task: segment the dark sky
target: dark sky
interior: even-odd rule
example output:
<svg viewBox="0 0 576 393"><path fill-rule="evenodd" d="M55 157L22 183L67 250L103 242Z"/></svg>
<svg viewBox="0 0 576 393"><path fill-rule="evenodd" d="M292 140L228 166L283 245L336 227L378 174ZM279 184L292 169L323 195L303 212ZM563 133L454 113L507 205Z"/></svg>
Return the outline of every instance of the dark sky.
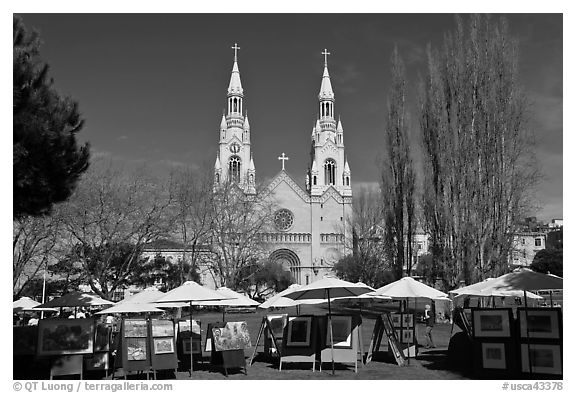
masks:
<svg viewBox="0 0 576 393"><path fill-rule="evenodd" d="M377 160L383 141L383 116L390 82L389 63L392 48L396 44L407 65L411 105L415 102L414 87L426 68L425 49L428 43L439 46L443 33L454 28L454 16L445 14L40 14L21 14L27 27L38 29L43 41L41 57L50 64L56 88L78 100L86 123L79 140L91 142L93 156L108 156L130 164L142 163L161 171L172 165L213 165L216 155L220 120L226 101L226 93L233 61L232 44L240 45L239 65L251 127L252 143L257 175L261 180L275 175L281 166L277 158L284 151L290 158L285 168L302 183L308 159L310 134L317 115L317 99L323 67L322 49L330 50L329 69L336 98L335 112L342 120L347 154L355 186L375 184L379 178ZM516 14L507 16L512 33L520 40L520 78L532 106L532 128L538 138L537 155L545 178L536 192L541 208L533 213L543 220L562 217L562 174L563 20L560 14ZM412 114L412 133L417 132L416 116Z"/></svg>

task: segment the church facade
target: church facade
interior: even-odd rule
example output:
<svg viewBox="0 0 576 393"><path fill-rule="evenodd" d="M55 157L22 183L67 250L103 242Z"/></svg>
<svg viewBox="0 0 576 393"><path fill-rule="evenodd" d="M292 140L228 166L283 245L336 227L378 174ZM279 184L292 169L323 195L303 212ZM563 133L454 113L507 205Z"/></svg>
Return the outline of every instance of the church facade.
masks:
<svg viewBox="0 0 576 393"><path fill-rule="evenodd" d="M332 265L346 254L352 236L349 224L352 208L351 172L345 153L343 125L340 120L336 121L335 112L335 98L328 70L327 57L329 53L324 50L324 67L318 97L318 115L310 136L310 145L301 147L311 151L303 189L284 168L284 163L287 158L283 152L278 159L282 161L282 169L261 191L274 202L273 230L261 235L266 248L269 252L269 259L280 263L291 272L295 282L304 285L312 282L331 271ZM249 121L243 103L244 97L237 57L237 48L235 44L234 62L228 88L226 110L221 119L218 140L218 151L214 168L215 187L226 182L234 182L248 195L256 193L256 168L251 146L251 136L258 137L258 131L251 132Z"/></svg>

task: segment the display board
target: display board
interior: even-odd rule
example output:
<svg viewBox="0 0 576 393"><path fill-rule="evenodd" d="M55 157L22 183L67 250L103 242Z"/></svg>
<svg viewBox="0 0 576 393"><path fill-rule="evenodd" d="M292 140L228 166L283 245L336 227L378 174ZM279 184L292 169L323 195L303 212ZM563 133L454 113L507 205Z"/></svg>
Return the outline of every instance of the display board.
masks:
<svg viewBox="0 0 576 393"><path fill-rule="evenodd" d="M517 341L517 349L520 354L520 371L524 376L529 375L533 378L557 378L563 376L563 345L562 308L517 308L519 337Z"/></svg>
<svg viewBox="0 0 576 393"><path fill-rule="evenodd" d="M396 331L394 327L394 322L389 313L385 313L378 316L374 327L368 350L365 363L369 363L372 359L373 355L379 351L382 341L385 337L388 343L388 347L389 351L393 356L399 366L406 366L406 358L401 348L400 344L396 335ZM399 318L399 315L394 318Z"/></svg>
<svg viewBox="0 0 576 393"><path fill-rule="evenodd" d="M29 356L37 354L38 326L13 326L13 356Z"/></svg>
<svg viewBox="0 0 576 393"><path fill-rule="evenodd" d="M161 319L150 319L151 335L151 366L153 370L178 369L178 360L175 346L176 344L174 324L173 320Z"/></svg>
<svg viewBox="0 0 576 393"><path fill-rule="evenodd" d="M333 359L335 363L353 363L355 368L356 373L358 369L358 353L362 358L361 325L362 320L360 316L335 314L331 316L332 322L332 330L334 346L332 351L328 320L327 316L321 317L317 317L319 322L319 340L320 358L321 362L320 367L322 371L322 363L329 362Z"/></svg>
<svg viewBox="0 0 576 393"><path fill-rule="evenodd" d="M287 324L283 332L282 346L280 352L280 358L279 369L282 370L282 364L287 362L296 363L312 363L312 370L315 371L316 351L318 336L318 319L312 315L303 315L301 316L289 316Z"/></svg>
<svg viewBox="0 0 576 393"><path fill-rule="evenodd" d="M143 319L123 319L121 330L122 366L125 372L134 371L148 371L151 367L151 354L149 341L149 325L147 320Z"/></svg>
<svg viewBox="0 0 576 393"><path fill-rule="evenodd" d="M68 355L77 354L90 354L93 352L94 338L94 319L90 318L86 319L40 319L38 327L39 332L37 349L38 356Z"/></svg>
<svg viewBox="0 0 576 393"><path fill-rule="evenodd" d="M418 345L416 332L415 315L412 313L390 313L390 319L395 330L397 339L399 343L399 347L407 358L416 357L418 353Z"/></svg>
<svg viewBox="0 0 576 393"><path fill-rule="evenodd" d="M85 369L89 371L94 371L101 370L107 372L110 368L110 353L112 346L112 326L107 324L97 323L94 330L94 351L92 355L84 355L84 361Z"/></svg>
<svg viewBox="0 0 576 393"><path fill-rule="evenodd" d="M496 378L508 376L516 370L517 366L517 354L513 353L516 346L516 329L514 329L514 321L511 308L473 308L471 311L471 318L472 324L471 328L473 340L473 362L475 374L479 376Z"/></svg>
<svg viewBox="0 0 576 393"><path fill-rule="evenodd" d="M210 347L211 351L210 361L212 365L218 366L222 366L225 374L228 375L228 370L234 368L243 368L246 375L247 372L244 348L252 347L246 321L239 322L221 322L209 324L207 333L206 348Z"/></svg>
<svg viewBox="0 0 576 393"><path fill-rule="evenodd" d="M177 348L178 359L184 364L190 365L190 353L192 350L194 355L200 355L200 357L195 357L196 360L200 360L202 355L201 334L201 322L196 320L192 320L192 329L190 329L190 319L178 321ZM190 338L191 333L192 335L192 345Z"/></svg>

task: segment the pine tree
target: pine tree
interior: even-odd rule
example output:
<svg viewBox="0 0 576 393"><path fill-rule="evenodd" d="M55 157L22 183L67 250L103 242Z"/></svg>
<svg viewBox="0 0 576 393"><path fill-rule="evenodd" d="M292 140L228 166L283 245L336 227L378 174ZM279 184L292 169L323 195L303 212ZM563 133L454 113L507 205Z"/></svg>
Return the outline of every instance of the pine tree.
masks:
<svg viewBox="0 0 576 393"><path fill-rule="evenodd" d="M75 135L81 130L84 123L80 116L77 103L70 98L60 96L53 87L53 80L48 78L48 65L42 62L39 56L40 41L37 32L28 32L20 18L14 16L13 27L13 209L14 218L49 214L53 204L66 200L71 194L81 174L89 167L89 148L88 144L78 147Z"/></svg>

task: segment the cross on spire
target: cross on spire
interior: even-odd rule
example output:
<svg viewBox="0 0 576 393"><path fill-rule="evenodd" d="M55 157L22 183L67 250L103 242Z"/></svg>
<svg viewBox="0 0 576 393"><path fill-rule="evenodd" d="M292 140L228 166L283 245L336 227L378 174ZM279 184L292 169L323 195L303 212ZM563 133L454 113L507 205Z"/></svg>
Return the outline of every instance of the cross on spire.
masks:
<svg viewBox="0 0 576 393"><path fill-rule="evenodd" d="M328 49L323 49L325 50L321 53L324 55L325 59L325 66L327 66L327 56L331 54L331 53L326 50Z"/></svg>
<svg viewBox="0 0 576 393"><path fill-rule="evenodd" d="M277 157L279 158L277 159L282 161L282 169L284 172L285 168L285 161L290 159L288 158L290 157L285 156L285 155L284 151L281 156Z"/></svg>
<svg viewBox="0 0 576 393"><path fill-rule="evenodd" d="M234 49L234 61L237 61L237 50L242 49L239 47L238 46L236 42L235 45L232 47L230 48Z"/></svg>

